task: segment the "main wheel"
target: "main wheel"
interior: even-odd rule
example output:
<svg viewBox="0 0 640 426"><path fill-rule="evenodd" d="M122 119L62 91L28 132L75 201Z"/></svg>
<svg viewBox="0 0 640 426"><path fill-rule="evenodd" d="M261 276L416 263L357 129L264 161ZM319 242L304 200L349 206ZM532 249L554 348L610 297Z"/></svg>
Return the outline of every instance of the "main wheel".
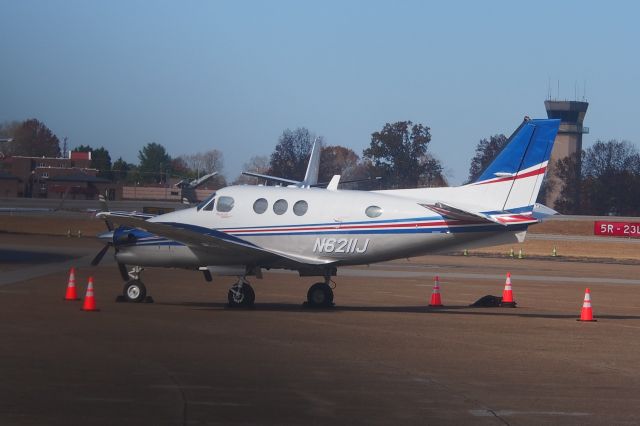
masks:
<svg viewBox="0 0 640 426"><path fill-rule="evenodd" d="M229 290L228 295L228 302L230 307L250 307L254 305L255 299L255 293L252 287L248 284L244 283L238 291L235 285Z"/></svg>
<svg viewBox="0 0 640 426"><path fill-rule="evenodd" d="M330 286L324 283L316 283L309 288L307 295L307 302L310 307L329 307L333 305L334 294Z"/></svg>
<svg viewBox="0 0 640 426"><path fill-rule="evenodd" d="M146 296L146 288L142 282L138 280L130 280L125 283L123 291L123 296L128 302L139 303L145 300Z"/></svg>

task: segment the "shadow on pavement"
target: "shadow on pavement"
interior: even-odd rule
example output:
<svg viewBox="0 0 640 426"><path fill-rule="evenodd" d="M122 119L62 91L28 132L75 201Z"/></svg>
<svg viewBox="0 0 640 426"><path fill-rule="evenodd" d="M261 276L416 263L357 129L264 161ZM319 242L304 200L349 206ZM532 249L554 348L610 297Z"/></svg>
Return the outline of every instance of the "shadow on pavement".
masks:
<svg viewBox="0 0 640 426"><path fill-rule="evenodd" d="M254 307L249 309L229 308L226 303L185 302L177 303L156 302L156 305L181 306L197 309L225 310L231 312L259 311L264 312L297 312L327 314L337 314L341 312L375 312L398 313L418 313L440 315L500 316L513 317L555 319L579 319L579 309L573 314L534 312L528 312L528 308L480 308L460 305L456 306L448 306L437 308L433 308L426 306L353 306L339 305L329 308L305 308L302 303L298 304L286 303L256 303ZM593 315L597 319L628 320L640 320L640 315L604 315Z"/></svg>

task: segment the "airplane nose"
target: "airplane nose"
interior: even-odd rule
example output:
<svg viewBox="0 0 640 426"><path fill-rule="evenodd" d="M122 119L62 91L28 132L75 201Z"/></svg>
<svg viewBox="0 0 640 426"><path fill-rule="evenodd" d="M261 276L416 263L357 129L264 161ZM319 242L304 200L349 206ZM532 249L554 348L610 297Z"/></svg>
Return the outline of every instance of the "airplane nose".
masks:
<svg viewBox="0 0 640 426"><path fill-rule="evenodd" d="M97 235L98 239L105 241L113 241L113 237L114 233L113 231L108 231Z"/></svg>

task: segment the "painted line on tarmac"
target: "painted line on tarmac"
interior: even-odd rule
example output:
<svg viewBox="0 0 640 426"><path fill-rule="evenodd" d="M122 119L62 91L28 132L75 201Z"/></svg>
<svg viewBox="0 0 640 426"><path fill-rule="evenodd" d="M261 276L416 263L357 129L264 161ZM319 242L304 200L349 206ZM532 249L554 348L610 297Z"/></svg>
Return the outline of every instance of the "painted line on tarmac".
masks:
<svg viewBox="0 0 640 426"><path fill-rule="evenodd" d="M93 258L93 255L88 255L83 257L74 259L64 262L50 263L38 265L27 265L23 268L18 269L5 272L0 275L0 287L44 276L64 270L69 270L72 266L76 267L81 266L88 266Z"/></svg>
<svg viewBox="0 0 640 426"><path fill-rule="evenodd" d="M582 241L587 242L610 243L640 244L640 239L626 238L621 237L591 236L570 235L554 234L536 234L528 233L525 240L539 240L562 241Z"/></svg>
<svg viewBox="0 0 640 426"><path fill-rule="evenodd" d="M489 410L483 409L481 410L469 410L470 414L477 417L490 417L529 416L573 416L577 417L586 416L590 416L592 413L578 412L570 412L548 411L526 411L504 410Z"/></svg>
<svg viewBox="0 0 640 426"><path fill-rule="evenodd" d="M512 274L512 278L527 281L576 283L601 284L640 285L640 279L621 279L611 278L574 276L570 277L565 276ZM418 278L431 279L431 276L423 272L409 271L397 271L399 270L388 271L377 269L340 268L337 276L358 277L399 278ZM439 273L440 278L450 279L451 278L477 280L505 280L505 274L467 273L445 273Z"/></svg>

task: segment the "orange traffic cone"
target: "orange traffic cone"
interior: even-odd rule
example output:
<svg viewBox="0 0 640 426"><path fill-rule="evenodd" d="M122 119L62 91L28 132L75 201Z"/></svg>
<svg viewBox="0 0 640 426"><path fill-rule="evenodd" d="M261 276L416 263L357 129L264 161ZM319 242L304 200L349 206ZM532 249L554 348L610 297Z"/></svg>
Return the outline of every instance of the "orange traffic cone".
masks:
<svg viewBox="0 0 640 426"><path fill-rule="evenodd" d="M96 307L93 285L93 278L89 276L88 284L84 301L83 306L81 310L86 311L100 311Z"/></svg>
<svg viewBox="0 0 640 426"><path fill-rule="evenodd" d="M598 321L592 317L593 315L591 303L590 289L588 287L585 292L583 305L581 311L581 317L576 321L592 322Z"/></svg>
<svg viewBox="0 0 640 426"><path fill-rule="evenodd" d="M433 290L430 301L429 306L434 307L441 307L443 306L441 300L439 281L439 277L437 275L435 278Z"/></svg>
<svg viewBox="0 0 640 426"><path fill-rule="evenodd" d="M512 288L511 283L511 275L509 271L507 274L505 285L502 296L501 307L509 307L516 308L516 302L514 301Z"/></svg>
<svg viewBox="0 0 640 426"><path fill-rule="evenodd" d="M81 299L77 295L76 287L75 282L75 268L71 267L69 274L68 283L64 300L67 301L77 301Z"/></svg>

